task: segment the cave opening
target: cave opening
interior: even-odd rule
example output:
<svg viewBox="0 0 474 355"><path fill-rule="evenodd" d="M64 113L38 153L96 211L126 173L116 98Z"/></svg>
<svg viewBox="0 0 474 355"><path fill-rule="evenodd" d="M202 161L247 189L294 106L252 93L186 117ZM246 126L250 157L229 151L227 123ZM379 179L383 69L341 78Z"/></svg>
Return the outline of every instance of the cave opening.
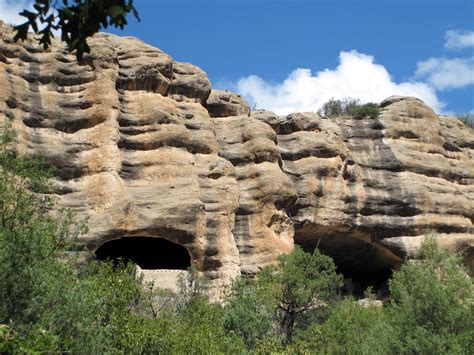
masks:
<svg viewBox="0 0 474 355"><path fill-rule="evenodd" d="M316 247L324 254L330 256L333 260L337 268L337 272L343 275L344 279L344 285L342 293L346 295L351 295L357 298L366 298L369 286L376 295L378 299L385 299L390 296L388 286L388 282L392 275L394 270L399 267L401 260L389 251L376 245L357 238L342 235L321 238L315 243L314 239L299 238L295 238L295 243L300 245L307 252L312 253Z"/></svg>
<svg viewBox="0 0 474 355"><path fill-rule="evenodd" d="M182 246L162 238L146 237L122 237L122 238L109 241L103 244L96 250L95 254L99 260L110 260L117 261L122 259L134 262L141 268L145 270L156 270L160 269L179 270L187 270L191 265L191 260L188 250Z"/></svg>

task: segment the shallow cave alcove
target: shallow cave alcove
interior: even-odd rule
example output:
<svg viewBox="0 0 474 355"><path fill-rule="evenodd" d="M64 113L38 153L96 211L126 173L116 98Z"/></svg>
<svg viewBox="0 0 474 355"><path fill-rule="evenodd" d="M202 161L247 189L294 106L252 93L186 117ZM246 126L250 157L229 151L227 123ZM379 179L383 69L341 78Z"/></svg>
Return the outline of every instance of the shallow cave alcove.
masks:
<svg viewBox="0 0 474 355"><path fill-rule="evenodd" d="M121 259L132 261L145 270L169 269L172 270L187 270L191 265L191 260L188 250L182 246L162 238L146 237L123 237L123 238L112 240L101 245L95 252L96 255L99 260L110 260L117 261Z"/></svg>
<svg viewBox="0 0 474 355"><path fill-rule="evenodd" d="M388 250L363 240L345 235L336 235L326 238L321 238L315 243L314 239L301 238L295 237L295 243L300 245L306 251L312 253L317 246L321 253L330 256L333 260L337 268L337 272L343 275L345 282L343 293L352 295L357 298L362 298L366 297L366 290L370 286L380 300L389 296L388 281L391 278L393 271L399 267L401 260Z"/></svg>

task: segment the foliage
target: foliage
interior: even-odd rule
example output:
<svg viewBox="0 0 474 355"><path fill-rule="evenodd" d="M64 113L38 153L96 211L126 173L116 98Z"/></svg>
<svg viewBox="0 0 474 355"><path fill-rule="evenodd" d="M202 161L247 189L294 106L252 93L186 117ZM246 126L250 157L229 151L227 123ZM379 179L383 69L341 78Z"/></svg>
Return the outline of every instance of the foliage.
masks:
<svg viewBox="0 0 474 355"><path fill-rule="evenodd" d="M209 288L209 281L199 274L196 268L193 266L189 268L187 273L179 275L178 282L178 287L179 291L175 298L174 302L175 306L179 311L183 312L188 305L193 303L202 301L207 299L207 292Z"/></svg>
<svg viewBox="0 0 474 355"><path fill-rule="evenodd" d="M133 313L125 317L121 327L117 329L116 352L133 353L175 353L179 354L190 353L242 353L246 349L241 339L231 334L227 334L222 326L222 308L216 304L212 304L204 300L195 300L186 307L185 311L181 314L173 307L165 307L155 318L149 315Z"/></svg>
<svg viewBox="0 0 474 355"><path fill-rule="evenodd" d="M263 269L255 280L237 280L226 300L226 304L224 308L224 327L230 332L236 333L243 339L249 349L259 349L258 352L275 351L283 344L288 344L292 343L295 331L304 331L311 322L323 321L330 311L342 285L342 276L336 273L336 268L331 258L321 254L317 248L312 255L305 252L297 245L292 253L280 256L277 265L269 267Z"/></svg>
<svg viewBox="0 0 474 355"><path fill-rule="evenodd" d="M389 353L412 354L444 354L448 353L465 354L472 353L474 334L473 314L474 294L473 284L461 262L460 258L441 250L433 236L428 238L424 243L416 260L409 261L403 265L400 271L395 272L390 284L391 302L384 307L362 307L351 299L347 299L340 303L323 324L312 324L297 341L288 348L291 353L356 354L384 354Z"/></svg>
<svg viewBox="0 0 474 355"><path fill-rule="evenodd" d="M304 329L309 322L325 316L329 311L332 304L336 299L343 282L342 276L336 273L336 266L331 258L320 253L318 249L314 250L313 254L306 253L298 245L291 254L280 255L278 266L265 268L259 275L259 280L267 290L271 290L272 298L266 302L273 302L277 311L276 318L285 344L292 343L294 329Z"/></svg>
<svg viewBox="0 0 474 355"><path fill-rule="evenodd" d="M273 308L266 302L267 298L267 290L262 289L261 285L255 280L238 279L234 283L231 292L227 297L224 309L223 324L224 328L229 332L233 332L242 338L249 349L253 349L258 343L263 341L272 335L273 329Z"/></svg>
<svg viewBox="0 0 474 355"><path fill-rule="evenodd" d="M474 114L472 113L461 113L456 116L463 124L470 128L474 129Z"/></svg>
<svg viewBox="0 0 474 355"><path fill-rule="evenodd" d="M380 307L372 307L364 308L352 299L348 298L337 307L324 324L320 325L313 325L305 335L304 339L296 344L298 349L304 348L310 351L317 351L326 354L384 354L391 353L390 344L389 340L393 332L391 326L390 322L384 309Z"/></svg>
<svg viewBox="0 0 474 355"><path fill-rule="evenodd" d="M190 303L182 317L178 319L178 321L174 327L176 334L174 340L174 346L169 348L169 353L242 353L245 349L243 342L233 334L227 334L222 324L222 308L216 304L210 304L204 300L201 300Z"/></svg>
<svg viewBox="0 0 474 355"><path fill-rule="evenodd" d="M77 59L81 60L84 54L90 52L90 48L87 43L87 39L95 34L102 28L106 29L109 25L123 29L127 22L126 17L131 11L139 21L138 13L135 8L132 0L63 0L61 6L61 1L41 0L35 0L33 7L34 11L24 10L19 14L26 18L26 22L14 28L17 32L14 38L16 40L26 40L28 36L28 32L31 26L35 33L40 33L39 43L46 49L51 45L51 38L54 37L53 31L57 30L61 30L61 40L66 42L69 52L76 50ZM45 25L39 29L38 25Z"/></svg>
<svg viewBox="0 0 474 355"><path fill-rule="evenodd" d="M378 118L377 117L379 113L379 108L377 104L371 103L367 103L358 106L353 109L351 113L352 116L357 119L363 119L368 117L372 119Z"/></svg>
<svg viewBox="0 0 474 355"><path fill-rule="evenodd" d="M94 309L94 300L90 298L87 290L77 283L74 271L69 261L60 261L65 246L73 240L84 228L72 224L73 216L69 211L60 211L54 216L49 212L54 202L50 195L46 194L50 189L48 182L49 172L41 169L41 160L18 156L8 148L13 137L3 129L0 146L0 324L9 329L8 334L14 334L9 346L15 343L19 351L32 351L39 349L47 349L53 351L64 351L76 348L78 342L90 344L89 350L94 350L95 345L102 343L97 328L93 326L90 309Z"/></svg>
<svg viewBox="0 0 474 355"><path fill-rule="evenodd" d="M332 117L351 116L352 110L360 104L360 100L352 98L346 98L338 100L331 99L324 103L318 111L318 115L325 117Z"/></svg>
<svg viewBox="0 0 474 355"><path fill-rule="evenodd" d="M317 249L313 254L305 253L298 245L292 253L280 256L278 264L274 266L263 269L255 280L240 279L235 282L231 291L227 296L224 311L224 327L230 332L238 334L251 350L256 347L262 351L282 343L287 344L292 342L294 331L305 329L310 322L321 320L328 314L342 284L342 277L335 272L335 265L329 257L322 255Z"/></svg>
<svg viewBox="0 0 474 355"><path fill-rule="evenodd" d="M358 119L362 119L368 117L373 119L377 118L379 113L379 109L378 105L374 103L370 103L362 104L359 99L349 98L345 98L339 100L331 99L322 105L322 107L318 110L318 114L323 117L328 117L332 118L339 117L352 117Z"/></svg>
<svg viewBox="0 0 474 355"><path fill-rule="evenodd" d="M389 314L395 327L399 330L398 345L400 351L411 353L424 353L428 354L449 353L470 353L468 343L473 347L474 331L474 287L471 279L463 266L460 258L441 250L432 235L424 243L417 259L404 264L400 271L396 273L390 282L390 288L392 296L389 310Z"/></svg>

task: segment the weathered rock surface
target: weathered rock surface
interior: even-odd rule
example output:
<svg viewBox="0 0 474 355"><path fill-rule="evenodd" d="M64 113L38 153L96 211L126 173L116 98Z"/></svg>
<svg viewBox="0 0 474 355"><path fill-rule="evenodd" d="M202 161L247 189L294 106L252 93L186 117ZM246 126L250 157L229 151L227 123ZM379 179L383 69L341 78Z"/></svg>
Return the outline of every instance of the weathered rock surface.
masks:
<svg viewBox="0 0 474 355"><path fill-rule="evenodd" d="M250 107L243 99L240 95L233 93L229 91L217 90L212 90L206 102L205 106L209 113L210 117L223 117L243 115L249 115L250 111Z"/></svg>
<svg viewBox="0 0 474 355"><path fill-rule="evenodd" d="M474 198L474 164L471 145L474 140L474 132L453 118L439 117L418 99L408 98L386 100L377 120L320 119L316 114L293 114L271 123L278 135L278 143L283 161L282 170L291 178L298 193L296 203L288 210L295 229L295 242L310 250L317 245L332 255L341 267L351 273L363 274L380 273L398 264L403 257L413 255L413 246L404 242L415 236L421 236L429 229L437 230L446 241L445 233L452 235L451 242L459 246L453 249L468 248L467 253L472 253L473 242ZM271 113L257 113L258 119L267 122L275 118Z"/></svg>
<svg viewBox="0 0 474 355"><path fill-rule="evenodd" d="M241 273L254 274L262 267L275 261L279 254L290 251L295 243L309 250L319 247L334 257L341 270L355 277L380 277L416 251L426 230L438 230L442 245L453 250L464 250L466 261L472 265L474 244L474 132L454 118L437 115L418 98L394 97L382 102L380 115L376 120L323 119L314 113L296 113L282 117L268 111L250 112L248 105L237 94L213 90L205 72L191 64L175 62L169 55L136 39L100 34L90 40L92 51L79 65L57 42L46 52L32 42L12 43L12 30L0 22L0 121L11 120L16 135L15 148L22 154L39 154L57 168L55 186L60 205L76 210L80 216L89 218L89 232L80 239L93 250L105 243L126 236L165 238L187 249L194 265L218 286Z"/></svg>

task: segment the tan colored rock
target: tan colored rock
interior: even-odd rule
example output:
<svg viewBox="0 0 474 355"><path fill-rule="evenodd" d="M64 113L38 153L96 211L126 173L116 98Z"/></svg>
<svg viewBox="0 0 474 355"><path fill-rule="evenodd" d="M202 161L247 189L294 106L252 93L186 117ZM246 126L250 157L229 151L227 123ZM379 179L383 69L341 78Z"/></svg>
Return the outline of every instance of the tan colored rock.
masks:
<svg viewBox="0 0 474 355"><path fill-rule="evenodd" d="M80 217L88 217L90 232L80 239L93 250L106 242L127 236L151 236L167 239L186 248L194 265L218 285L240 274L239 254L232 233L239 196L234 168L230 162L218 156L219 146L208 112L201 104L210 90L206 88L208 81L203 72L190 65L177 64L160 51L131 38L123 39L110 35L99 35L90 41L92 52L80 65L56 43L46 53L28 42L25 46L12 43L13 32L2 24L0 50L5 60L0 63L0 114L2 120L11 117L16 135L16 149L23 154L42 154L48 163L57 167L56 185L60 206L76 209ZM155 68L151 72L142 68ZM179 75L190 76L183 80Z"/></svg>
<svg viewBox="0 0 474 355"><path fill-rule="evenodd" d="M213 119L216 129L216 134L221 147L220 155L231 162L235 167L236 177L239 187L240 194L239 205L236 211L233 234L239 251L241 263L241 272L245 274L254 274L259 271L261 267L275 262L279 254L291 251L293 247L293 225L287 213L288 207L292 205L296 197L296 192L288 176L284 174L279 165L281 158L275 143L276 135L271 127L246 115Z"/></svg>
<svg viewBox="0 0 474 355"><path fill-rule="evenodd" d="M169 55L134 38L100 34L90 40L92 52L80 63L57 42L46 52L30 40L22 44L12 43L13 31L0 21L0 122L11 121L16 136L15 148L21 154L40 154L58 171L54 181L60 206L74 209L78 215L89 219L89 232L80 239L93 250L124 237L150 237L166 239L184 248L196 268L212 280L215 290L241 273L252 275L298 244L309 251L317 247L334 257L340 269L352 277L383 277L418 249L425 230L438 230L441 246L464 253L466 262L472 264L472 244L474 240L474 133L454 118L437 115L421 101L415 98L393 97L383 101L380 116L376 120L323 119L314 113L296 113L282 117L261 109L250 114L248 106L237 94L213 90L205 73L191 64L175 62ZM158 257L167 250L155 250Z"/></svg>
<svg viewBox="0 0 474 355"><path fill-rule="evenodd" d="M231 92L226 90L217 90L213 89L210 94L207 100L205 105L211 117L224 117L242 115L249 115L250 111L250 107L240 95Z"/></svg>
<svg viewBox="0 0 474 355"><path fill-rule="evenodd" d="M189 63L174 62L172 67L173 71L173 75L169 89L167 94L178 100L194 99L201 103L205 103L211 91L211 85L205 72L199 68Z"/></svg>
<svg viewBox="0 0 474 355"><path fill-rule="evenodd" d="M299 131L278 135L278 143L283 159L283 170L291 176L298 192L298 198L290 213L295 226L295 242L310 250L317 245L333 256L340 267L359 274L396 267L403 258L412 254L401 243L398 249L390 247L392 239L401 236L419 236L430 228L449 235L462 233L469 240L473 239L474 184L474 163L469 142L474 141L473 132L465 127L463 132L454 132L462 129L450 118L440 118L417 98L393 98L382 103L383 108L377 120L352 120L348 119L318 120L312 115L307 115L307 121L318 127L309 131Z"/></svg>

